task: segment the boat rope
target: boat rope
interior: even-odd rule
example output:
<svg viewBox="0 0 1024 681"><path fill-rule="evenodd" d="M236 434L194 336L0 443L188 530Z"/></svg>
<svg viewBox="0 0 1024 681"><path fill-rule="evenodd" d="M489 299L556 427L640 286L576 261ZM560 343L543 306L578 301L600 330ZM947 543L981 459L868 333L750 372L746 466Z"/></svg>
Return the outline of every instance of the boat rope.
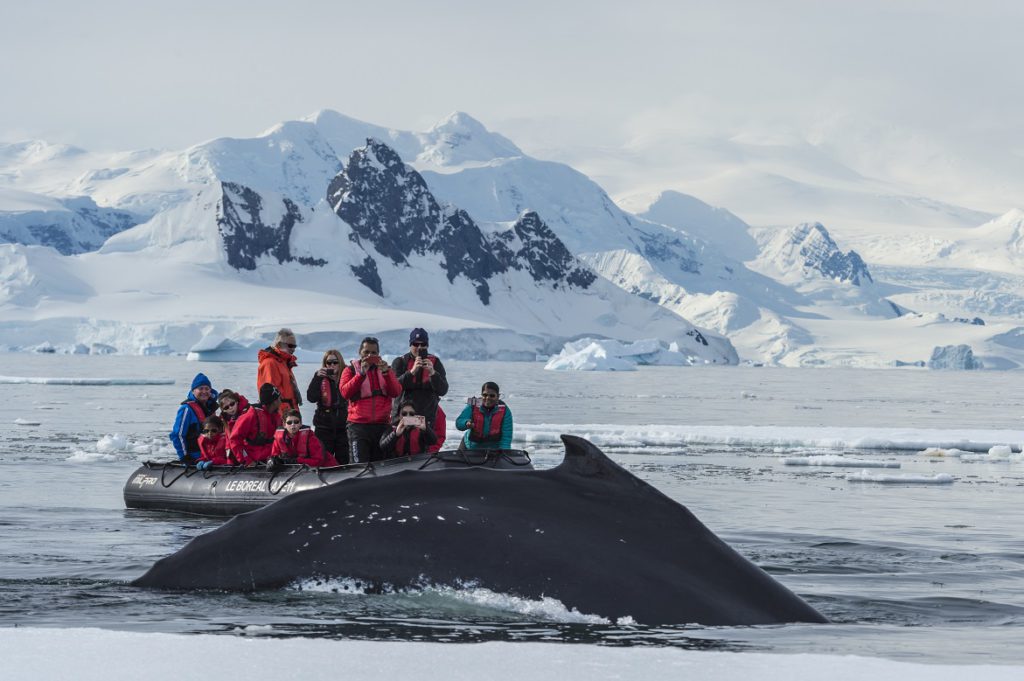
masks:
<svg viewBox="0 0 1024 681"><path fill-rule="evenodd" d="M184 465L181 472L173 478L170 482L166 482L165 478L166 476L166 471L170 468L179 465L177 462L168 462L163 465L161 473L161 484L164 488L168 488L176 482L180 478L188 472L188 467Z"/></svg>
<svg viewBox="0 0 1024 681"><path fill-rule="evenodd" d="M300 473L308 469L309 468L304 464L294 471L278 488L275 492L272 485L273 481L277 476L277 472L274 472L268 483L268 491L275 496L283 490L286 485Z"/></svg>

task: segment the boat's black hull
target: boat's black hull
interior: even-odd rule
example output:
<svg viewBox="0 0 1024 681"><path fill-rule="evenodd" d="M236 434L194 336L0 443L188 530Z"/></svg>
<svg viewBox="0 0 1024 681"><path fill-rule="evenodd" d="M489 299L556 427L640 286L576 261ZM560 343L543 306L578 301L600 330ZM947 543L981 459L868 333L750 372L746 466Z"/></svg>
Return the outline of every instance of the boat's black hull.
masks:
<svg viewBox="0 0 1024 681"><path fill-rule="evenodd" d="M216 466L202 471L178 462L157 463L146 462L131 474L124 488L124 500L127 508L169 511L210 516L231 516L257 509L295 492L316 488L357 477L376 477L408 470L436 470L477 467L512 470L532 469L529 454L520 450L450 451L395 458L369 464L358 464L316 469L301 465L286 465L272 472L263 468L223 467Z"/></svg>

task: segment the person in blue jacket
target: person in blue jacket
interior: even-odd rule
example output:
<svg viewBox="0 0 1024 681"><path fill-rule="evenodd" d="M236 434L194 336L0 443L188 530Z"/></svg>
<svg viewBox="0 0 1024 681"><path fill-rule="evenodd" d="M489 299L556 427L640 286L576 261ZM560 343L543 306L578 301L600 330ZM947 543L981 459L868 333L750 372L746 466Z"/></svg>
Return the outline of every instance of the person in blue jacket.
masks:
<svg viewBox="0 0 1024 681"><path fill-rule="evenodd" d="M513 420L511 411L504 402L500 400L500 388L495 382L487 382L482 385L481 398L472 398L456 420L456 429L468 431L459 445L459 449L510 449L513 435Z"/></svg>
<svg viewBox="0 0 1024 681"><path fill-rule="evenodd" d="M192 382L189 394L179 407L169 436L179 459L187 463L193 463L200 458L199 439L202 421L216 413L218 406L216 399L218 394L212 387L210 380L202 373L198 373Z"/></svg>

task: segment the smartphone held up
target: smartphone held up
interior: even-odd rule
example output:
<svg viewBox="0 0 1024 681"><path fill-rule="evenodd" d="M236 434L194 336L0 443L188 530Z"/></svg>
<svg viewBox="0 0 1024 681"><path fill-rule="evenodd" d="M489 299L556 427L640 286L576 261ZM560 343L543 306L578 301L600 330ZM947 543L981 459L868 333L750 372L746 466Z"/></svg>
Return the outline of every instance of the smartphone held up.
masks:
<svg viewBox="0 0 1024 681"><path fill-rule="evenodd" d="M402 423L407 427L414 427L422 429L425 428L425 417L421 415L415 415L411 416L402 416Z"/></svg>

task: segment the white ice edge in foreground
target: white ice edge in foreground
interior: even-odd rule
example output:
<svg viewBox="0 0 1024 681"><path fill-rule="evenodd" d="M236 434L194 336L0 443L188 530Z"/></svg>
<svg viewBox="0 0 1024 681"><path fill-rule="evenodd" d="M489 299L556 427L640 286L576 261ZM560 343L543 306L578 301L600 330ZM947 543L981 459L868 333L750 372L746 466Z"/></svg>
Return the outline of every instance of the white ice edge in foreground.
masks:
<svg viewBox="0 0 1024 681"><path fill-rule="evenodd" d="M901 463L895 462L881 461L846 457L835 455L817 455L804 457L784 457L779 459L782 464L790 466L845 467L876 468L901 468Z"/></svg>
<svg viewBox="0 0 1024 681"><path fill-rule="evenodd" d="M195 635L125 632L91 629L0 628L0 657L10 678L44 681L73 678L77 681L138 681L180 681L184 679L292 679L337 681L342 660L346 679L416 679L420 681L502 680L563 681L570 679L672 679L735 681L797 679L840 681L880 680L909 681L960 681L966 677L991 681L1015 681L1024 675L1024 666L966 665L934 665L863 657L810 654L791 655L747 652L691 651L668 647L617 647L576 644L491 642L475 644L345 641L303 638L267 638L277 632L270 626L247 627L235 636L205 634ZM175 651L164 664L154 664L153 651Z"/></svg>
<svg viewBox="0 0 1024 681"><path fill-rule="evenodd" d="M176 380L169 378L154 378L150 377L132 378L92 377L34 377L4 376L0 375L0 384L33 384L56 385L98 386L111 385L173 385Z"/></svg>
<svg viewBox="0 0 1024 681"><path fill-rule="evenodd" d="M564 433L584 437L599 446L618 447L658 446L669 447L690 444L715 444L764 448L811 448L829 450L896 450L922 452L927 449L956 450L987 453L992 447L1007 446L1019 452L1024 439L1024 430L888 428L799 426L665 425L545 424L522 424L517 421L514 446L560 444L559 436Z"/></svg>
<svg viewBox="0 0 1024 681"><path fill-rule="evenodd" d="M874 473L867 470L863 470L856 473L850 474L846 476L846 480L852 482L862 482L888 484L950 484L956 481L954 477L946 473L942 473L929 476L925 475L890 475Z"/></svg>

